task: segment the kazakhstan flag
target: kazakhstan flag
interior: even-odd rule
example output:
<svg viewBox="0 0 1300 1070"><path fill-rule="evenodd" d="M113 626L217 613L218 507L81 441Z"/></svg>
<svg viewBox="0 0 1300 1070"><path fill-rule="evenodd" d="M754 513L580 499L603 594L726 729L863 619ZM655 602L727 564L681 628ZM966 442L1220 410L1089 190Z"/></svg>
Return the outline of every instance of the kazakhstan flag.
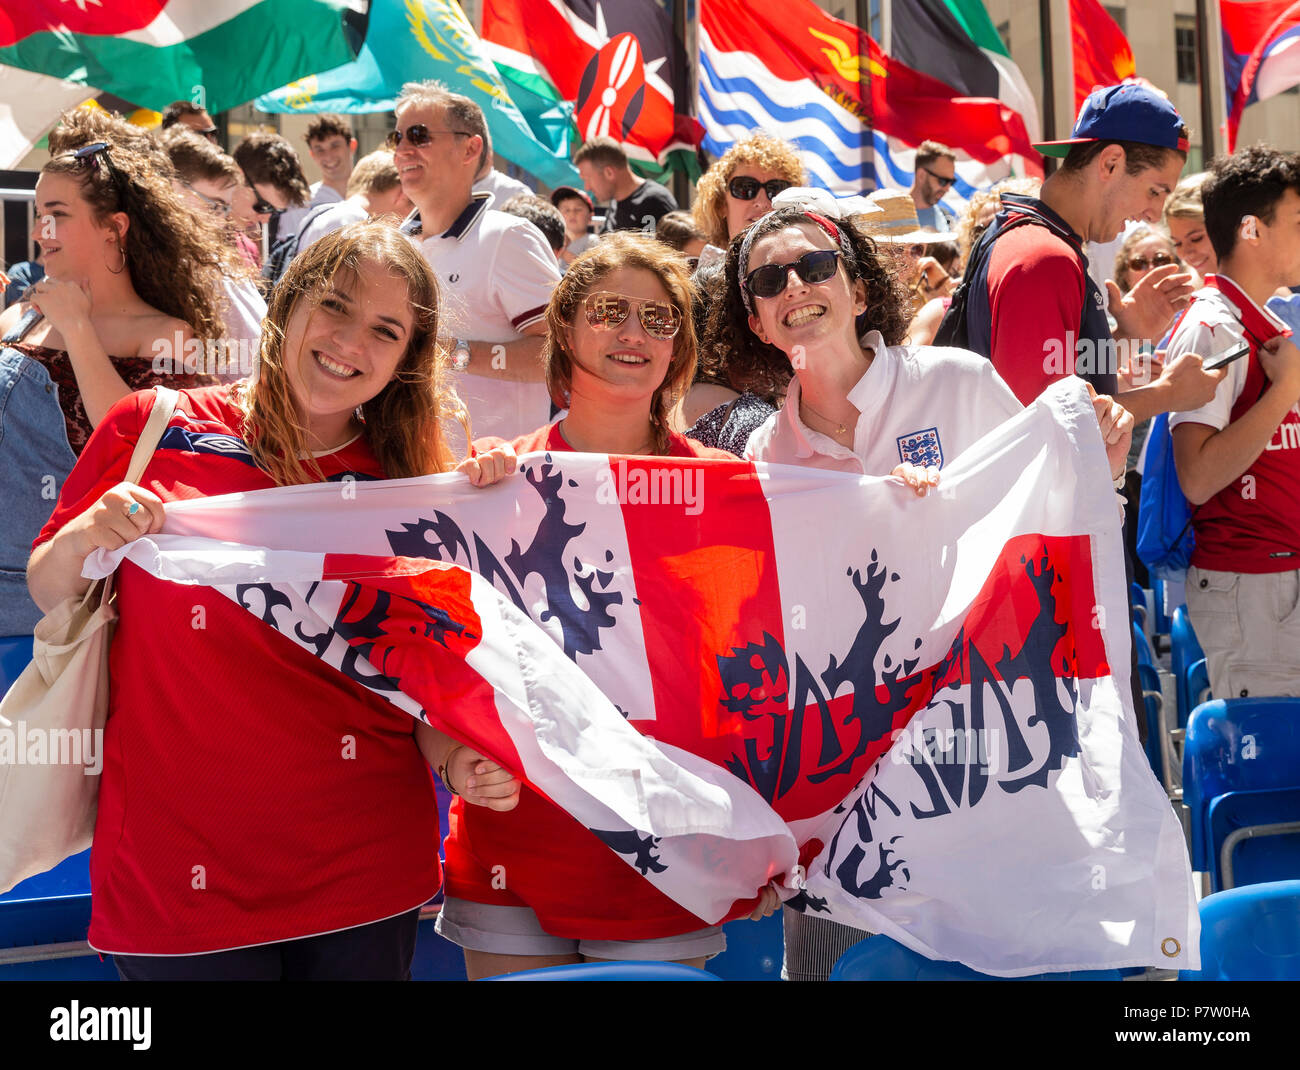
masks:
<svg viewBox="0 0 1300 1070"><path fill-rule="evenodd" d="M496 152L551 186L581 184L569 157L572 122L571 105L563 102L528 102L528 120L512 99L493 63L482 52L480 41L455 0L373 0L365 43L354 62L292 82L280 89L257 98L254 106L267 113L360 113L390 110L404 82L434 78L478 103L485 115Z"/></svg>

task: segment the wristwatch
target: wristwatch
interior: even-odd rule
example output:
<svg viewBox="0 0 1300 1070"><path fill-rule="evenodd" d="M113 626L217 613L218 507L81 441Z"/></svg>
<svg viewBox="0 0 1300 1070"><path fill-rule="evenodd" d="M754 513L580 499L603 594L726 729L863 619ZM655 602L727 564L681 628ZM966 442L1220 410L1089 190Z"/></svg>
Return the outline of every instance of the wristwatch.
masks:
<svg viewBox="0 0 1300 1070"><path fill-rule="evenodd" d="M456 338L452 351L452 366L455 371L464 371L468 366L470 359L470 344L468 340Z"/></svg>

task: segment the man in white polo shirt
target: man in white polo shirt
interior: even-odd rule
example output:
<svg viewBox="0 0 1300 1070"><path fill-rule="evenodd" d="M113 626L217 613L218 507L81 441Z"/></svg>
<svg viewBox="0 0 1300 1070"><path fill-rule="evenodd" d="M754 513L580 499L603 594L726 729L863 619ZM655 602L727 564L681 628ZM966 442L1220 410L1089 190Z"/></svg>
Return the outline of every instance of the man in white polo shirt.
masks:
<svg viewBox="0 0 1300 1070"><path fill-rule="evenodd" d="M435 82L406 83L396 102L397 129L389 137L403 191L417 209L402 227L415 239L439 279L445 335L453 344L463 374L457 388L469 410L474 436L492 435L510 439L548 422L550 405L540 357L546 306L560 276L556 260L541 232L528 221L489 208L490 195L472 190L485 145L486 122L477 104Z"/></svg>

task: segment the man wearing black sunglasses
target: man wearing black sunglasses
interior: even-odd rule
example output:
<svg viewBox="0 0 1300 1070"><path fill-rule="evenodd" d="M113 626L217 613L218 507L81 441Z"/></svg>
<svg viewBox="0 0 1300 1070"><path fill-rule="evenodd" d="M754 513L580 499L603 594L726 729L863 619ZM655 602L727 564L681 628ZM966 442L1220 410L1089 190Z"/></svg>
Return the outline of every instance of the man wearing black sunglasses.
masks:
<svg viewBox="0 0 1300 1070"><path fill-rule="evenodd" d="M913 183L910 192L915 205L919 222L922 227L941 232L955 230L956 216L942 201L955 182L955 153L944 144L926 139L917 148Z"/></svg>
<svg viewBox="0 0 1300 1070"><path fill-rule="evenodd" d="M486 146L486 120L477 103L434 82L405 84L396 102L396 128L389 137L402 190L416 208L401 228L419 242L421 251L437 274L442 294L443 327L463 375L456 387L468 408L475 436L494 435L508 440L548 421L551 411L540 357L547 302L560 277L557 261L541 232L527 220L489 208L491 194L472 192Z"/></svg>

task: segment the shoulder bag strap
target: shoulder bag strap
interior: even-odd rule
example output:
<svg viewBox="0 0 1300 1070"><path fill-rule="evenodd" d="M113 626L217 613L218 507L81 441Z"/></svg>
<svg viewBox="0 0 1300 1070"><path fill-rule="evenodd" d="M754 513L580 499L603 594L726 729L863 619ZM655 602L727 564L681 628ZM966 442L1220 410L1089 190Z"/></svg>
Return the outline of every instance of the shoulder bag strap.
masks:
<svg viewBox="0 0 1300 1070"><path fill-rule="evenodd" d="M174 390L160 386L155 387L156 398L146 424L134 448L124 482L138 483L171 419L175 412L179 401L179 394Z"/></svg>

